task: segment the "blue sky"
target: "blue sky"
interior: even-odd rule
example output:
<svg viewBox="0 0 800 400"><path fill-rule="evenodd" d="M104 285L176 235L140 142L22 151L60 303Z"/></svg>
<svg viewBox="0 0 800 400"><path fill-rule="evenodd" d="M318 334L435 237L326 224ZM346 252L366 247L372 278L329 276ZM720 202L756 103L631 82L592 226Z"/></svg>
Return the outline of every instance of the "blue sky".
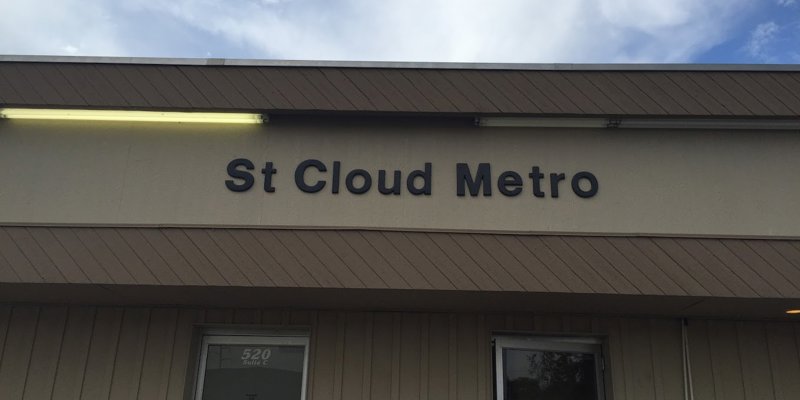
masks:
<svg viewBox="0 0 800 400"><path fill-rule="evenodd" d="M0 0L4 16L0 29L0 54L79 55L100 56L339 60L571 63L659 62L720 63L800 63L800 0L356 0Z"/></svg>

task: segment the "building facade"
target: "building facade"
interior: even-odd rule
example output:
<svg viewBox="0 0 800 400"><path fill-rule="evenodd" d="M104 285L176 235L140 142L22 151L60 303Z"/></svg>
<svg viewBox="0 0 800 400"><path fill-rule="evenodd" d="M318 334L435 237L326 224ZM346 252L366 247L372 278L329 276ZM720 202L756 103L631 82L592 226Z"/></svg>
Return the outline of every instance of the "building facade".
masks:
<svg viewBox="0 0 800 400"><path fill-rule="evenodd" d="M0 393L4 399L576 399L793 399L800 396L800 305L800 135L800 69L782 66L539 65L264 62L259 61L0 57Z"/></svg>

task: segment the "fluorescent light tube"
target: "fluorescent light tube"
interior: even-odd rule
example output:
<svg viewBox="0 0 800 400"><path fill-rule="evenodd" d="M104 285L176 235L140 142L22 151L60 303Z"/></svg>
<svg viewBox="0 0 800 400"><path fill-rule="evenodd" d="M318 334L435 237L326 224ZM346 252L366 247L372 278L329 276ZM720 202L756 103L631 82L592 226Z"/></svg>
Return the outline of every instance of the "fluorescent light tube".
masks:
<svg viewBox="0 0 800 400"><path fill-rule="evenodd" d="M193 112L130 111L126 110L89 110L67 109L39 109L17 108L1 108L0 113L0 118L11 119L58 120L105 121L150 122L199 123L246 124L260 124L266 121L266 116L254 113Z"/></svg>

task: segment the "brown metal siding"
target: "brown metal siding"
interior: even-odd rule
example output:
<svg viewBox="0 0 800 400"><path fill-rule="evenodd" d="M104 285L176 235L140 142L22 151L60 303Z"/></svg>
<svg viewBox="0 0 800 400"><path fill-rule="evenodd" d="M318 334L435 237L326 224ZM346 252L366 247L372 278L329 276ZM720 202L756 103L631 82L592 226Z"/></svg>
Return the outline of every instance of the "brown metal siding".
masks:
<svg viewBox="0 0 800 400"><path fill-rule="evenodd" d="M0 227L0 283L64 283L190 286L418 289L506 292L544 292L756 298L800 298L800 242L789 240L699 239L689 238L622 238L407 232L304 230L134 228Z"/></svg>
<svg viewBox="0 0 800 400"><path fill-rule="evenodd" d="M609 391L613 400L683 399L680 320L666 319L608 318L563 315L302 311L262 310L256 309L132 308L0 305L0 391L5 399L184 399L185 389L193 387L195 355L191 346L194 326L211 323L282 327L310 327L311 336L309 399L492 399L493 369L490 340L492 332L508 331L553 334L589 334L606 338ZM724 400L735 399L791 399L800 391L800 354L798 350L800 327L797 323L711 320L690 320L688 329L695 398Z"/></svg>
<svg viewBox="0 0 800 400"><path fill-rule="evenodd" d="M151 65L118 64L1 62L0 67L0 106L133 108L167 110L253 110L263 112L301 111L308 112L393 112L420 114L468 114L667 116L770 117L800 117L800 97L793 94L799 86L800 72L646 71L451 70L447 69L241 66Z"/></svg>

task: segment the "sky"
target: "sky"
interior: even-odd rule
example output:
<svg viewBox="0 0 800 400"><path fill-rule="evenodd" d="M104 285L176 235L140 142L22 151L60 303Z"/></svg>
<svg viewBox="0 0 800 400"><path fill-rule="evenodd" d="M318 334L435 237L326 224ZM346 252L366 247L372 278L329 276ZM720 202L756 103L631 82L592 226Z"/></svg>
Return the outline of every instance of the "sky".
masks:
<svg viewBox="0 0 800 400"><path fill-rule="evenodd" d="M578 63L800 63L800 0L323 0L0 0L3 17L0 26L0 54L252 59L467 62Z"/></svg>

